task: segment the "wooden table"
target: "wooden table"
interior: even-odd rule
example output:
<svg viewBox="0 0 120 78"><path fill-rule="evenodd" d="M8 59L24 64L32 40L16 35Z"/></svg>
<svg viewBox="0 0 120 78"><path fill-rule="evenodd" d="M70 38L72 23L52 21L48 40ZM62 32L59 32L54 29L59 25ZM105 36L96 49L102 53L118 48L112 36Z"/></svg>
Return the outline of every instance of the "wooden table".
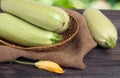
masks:
<svg viewBox="0 0 120 78"><path fill-rule="evenodd" d="M64 69L66 72L62 75L60 75L56 74L41 70L39 70L36 68L32 66L25 65L21 65L13 63L0 63L0 78L120 78L120 10L113 10L115 11L111 10L102 10L103 13L109 18L110 18L117 28L119 36L117 45L115 49L105 49L98 47L97 47L90 52L85 58L84 60L87 65L87 67L84 71L75 69L68 68L64 68ZM75 10L81 13L84 11L82 10ZM24 59L23 57L22 59Z"/></svg>

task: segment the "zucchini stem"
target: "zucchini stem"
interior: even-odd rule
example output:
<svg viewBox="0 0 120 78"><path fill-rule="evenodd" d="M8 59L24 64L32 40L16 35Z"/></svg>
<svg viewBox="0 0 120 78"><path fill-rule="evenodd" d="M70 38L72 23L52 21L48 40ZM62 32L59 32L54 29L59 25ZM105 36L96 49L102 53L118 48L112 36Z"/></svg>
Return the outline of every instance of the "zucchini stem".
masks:
<svg viewBox="0 0 120 78"><path fill-rule="evenodd" d="M116 45L116 41L110 38L106 41L106 43L112 50Z"/></svg>
<svg viewBox="0 0 120 78"><path fill-rule="evenodd" d="M34 63L30 62L25 62L17 60L13 61L20 64L32 65L34 65Z"/></svg>
<svg viewBox="0 0 120 78"><path fill-rule="evenodd" d="M50 39L52 42L52 44L58 43L62 41L63 38L62 35L57 35L59 34L54 33L52 38Z"/></svg>

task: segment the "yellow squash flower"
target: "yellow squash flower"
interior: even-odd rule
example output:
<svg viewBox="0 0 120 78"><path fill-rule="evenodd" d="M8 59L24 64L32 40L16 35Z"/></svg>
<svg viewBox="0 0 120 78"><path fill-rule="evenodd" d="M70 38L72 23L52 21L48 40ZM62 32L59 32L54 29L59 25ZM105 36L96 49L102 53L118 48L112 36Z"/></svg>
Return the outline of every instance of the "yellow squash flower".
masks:
<svg viewBox="0 0 120 78"><path fill-rule="evenodd" d="M33 65L40 69L42 69L52 72L60 74L63 74L64 72L62 68L56 63L51 61L40 61L33 63L29 62L25 62L16 60L14 62L22 64Z"/></svg>
<svg viewBox="0 0 120 78"><path fill-rule="evenodd" d="M57 63L50 61L38 61L40 62L36 62L35 65L37 67L40 69L43 69L48 71L57 73L61 74L65 72L63 70Z"/></svg>

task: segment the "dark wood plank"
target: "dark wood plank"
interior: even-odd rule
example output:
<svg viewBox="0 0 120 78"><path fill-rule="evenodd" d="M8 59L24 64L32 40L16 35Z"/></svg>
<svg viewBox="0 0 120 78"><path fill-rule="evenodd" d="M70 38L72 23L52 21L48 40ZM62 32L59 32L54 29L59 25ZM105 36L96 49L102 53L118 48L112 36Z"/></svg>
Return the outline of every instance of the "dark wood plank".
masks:
<svg viewBox="0 0 120 78"><path fill-rule="evenodd" d="M14 63L0 63L0 78L119 78L120 76L120 47L119 49L120 43L120 10L102 10L103 13L114 23L117 28L119 35L118 41L117 45L115 49L104 49L100 47L99 46L94 49L86 56L84 60L88 67L84 70L80 70L68 68L64 68L66 72L62 75L60 75L48 72L42 70L38 70L38 69L32 66L25 65L21 65ZM75 10L81 13L84 11L82 10Z"/></svg>

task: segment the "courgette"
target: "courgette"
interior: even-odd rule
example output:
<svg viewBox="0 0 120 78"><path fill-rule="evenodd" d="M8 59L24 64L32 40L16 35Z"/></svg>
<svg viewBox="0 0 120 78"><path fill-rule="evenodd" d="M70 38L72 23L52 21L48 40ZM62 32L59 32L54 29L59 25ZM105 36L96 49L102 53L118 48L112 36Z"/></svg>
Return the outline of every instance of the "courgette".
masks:
<svg viewBox="0 0 120 78"><path fill-rule="evenodd" d="M115 48L117 42L118 36L117 30L115 26L109 18L103 14L100 10L92 8L89 8L85 10L83 14L86 19L86 20L88 24L88 26L93 37L98 44L103 47L111 48Z"/></svg>
<svg viewBox="0 0 120 78"><path fill-rule="evenodd" d="M65 31L66 29L67 31L68 25L70 21L69 15L63 10L57 7L55 7L43 4L30 0L2 0L1 3L1 9L6 12L10 13L27 21L37 26L47 30L52 31L59 33L61 33Z"/></svg>
<svg viewBox="0 0 120 78"><path fill-rule="evenodd" d="M18 18L12 15L5 13L0 13L0 38L11 42L22 46L39 46L50 45L60 42L62 40L62 36L57 34L58 33L56 33L42 29L39 28L33 25Z"/></svg>

